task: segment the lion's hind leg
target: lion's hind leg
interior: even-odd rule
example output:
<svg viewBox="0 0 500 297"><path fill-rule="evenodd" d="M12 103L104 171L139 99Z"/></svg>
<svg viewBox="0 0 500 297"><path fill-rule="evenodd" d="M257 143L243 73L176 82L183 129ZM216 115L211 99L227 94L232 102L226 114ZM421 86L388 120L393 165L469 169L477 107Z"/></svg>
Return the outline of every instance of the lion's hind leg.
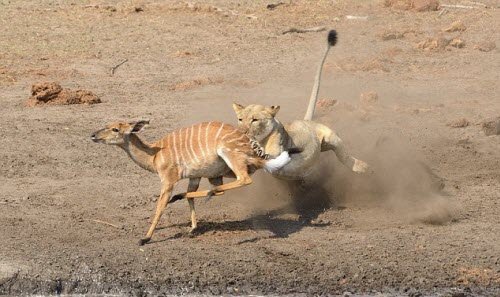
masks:
<svg viewBox="0 0 500 297"><path fill-rule="evenodd" d="M359 173L365 173L369 171L369 165L365 162L361 160L355 158L351 156L347 151L341 138L332 130L325 126L321 125L322 126L317 127L317 133L320 138L321 144L321 152L325 151L332 150L340 161L343 164L354 172Z"/></svg>

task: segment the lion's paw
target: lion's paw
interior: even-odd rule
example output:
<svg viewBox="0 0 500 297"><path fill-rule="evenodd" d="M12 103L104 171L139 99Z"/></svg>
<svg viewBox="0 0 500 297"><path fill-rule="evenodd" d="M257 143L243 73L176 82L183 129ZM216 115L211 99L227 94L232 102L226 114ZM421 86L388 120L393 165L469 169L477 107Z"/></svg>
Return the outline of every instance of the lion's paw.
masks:
<svg viewBox="0 0 500 297"><path fill-rule="evenodd" d="M369 165L365 162L357 159L355 159L355 162L353 166L352 171L358 173L373 173L373 171Z"/></svg>

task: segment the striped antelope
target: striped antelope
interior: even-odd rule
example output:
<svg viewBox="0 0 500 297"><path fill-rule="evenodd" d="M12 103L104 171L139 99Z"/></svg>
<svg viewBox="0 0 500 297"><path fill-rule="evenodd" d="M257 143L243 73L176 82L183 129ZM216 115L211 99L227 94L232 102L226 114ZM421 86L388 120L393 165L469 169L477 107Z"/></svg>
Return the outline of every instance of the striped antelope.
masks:
<svg viewBox="0 0 500 297"><path fill-rule="evenodd" d="M154 218L146 237L140 240L139 244L143 245L150 240L162 214L171 198L171 193L174 186L181 179L189 178L188 192L176 195L177 199L188 198L191 214L191 232L195 230L197 225L193 198L223 195L224 191L248 185L252 182L249 174L262 167L269 172L279 169L290 161L289 153L295 153L299 151L292 149L284 152L274 159L269 159L258 152L263 152L248 136L230 125L218 122L201 123L187 128L183 128L169 134L153 144L145 143L137 134L150 123L147 119L136 122L129 123L121 122L113 123L93 133L91 137L94 142L116 145L124 150L134 162L144 169L158 174L162 183L161 193L158 201ZM197 191L202 177L206 177L213 186L212 190ZM222 176L229 175L231 171L237 180L226 184L222 184Z"/></svg>

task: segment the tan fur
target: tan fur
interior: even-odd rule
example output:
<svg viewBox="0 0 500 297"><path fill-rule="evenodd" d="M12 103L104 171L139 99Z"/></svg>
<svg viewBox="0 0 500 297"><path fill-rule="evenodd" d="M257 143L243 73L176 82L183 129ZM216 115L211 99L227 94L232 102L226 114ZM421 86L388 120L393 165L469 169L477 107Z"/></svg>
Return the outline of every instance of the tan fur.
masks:
<svg viewBox="0 0 500 297"><path fill-rule="evenodd" d="M343 164L355 172L362 173L368 171L368 164L349 155L346 150L342 141L335 132L326 126L312 121L319 91L322 68L328 54L330 47L336 43L336 36L333 43L328 42L317 72L312 93L304 120L296 120L286 125L282 125L275 117L281 107L277 106L267 107L253 104L246 107L236 103L232 105L238 117L238 127L242 131L261 142L264 147L265 153L275 157L285 150L295 147L301 149L302 153L293 156L290 162L279 170L271 173L278 177L288 179L301 179L308 175L314 167L319 159L320 152L332 150Z"/></svg>
<svg viewBox="0 0 500 297"><path fill-rule="evenodd" d="M156 211L151 227L139 244L144 244L150 240L162 214L171 198L171 192L175 184L181 179L190 178L188 192L179 195L188 199L191 212L192 232L197 226L193 198L204 197L214 195L222 195L224 191L248 185L252 182L249 174L266 165L269 161L259 157L251 146L253 142L249 137L230 125L217 122L203 123L178 130L169 134L153 144L146 143L137 135L150 121L140 121L131 123L113 123L96 132L92 136L92 141L118 146L127 152L134 162L145 169L158 174L162 183L161 194L157 204ZM207 177L213 186L211 191L197 191L202 177ZM222 176L230 174L231 170L237 180L226 184L222 184Z"/></svg>

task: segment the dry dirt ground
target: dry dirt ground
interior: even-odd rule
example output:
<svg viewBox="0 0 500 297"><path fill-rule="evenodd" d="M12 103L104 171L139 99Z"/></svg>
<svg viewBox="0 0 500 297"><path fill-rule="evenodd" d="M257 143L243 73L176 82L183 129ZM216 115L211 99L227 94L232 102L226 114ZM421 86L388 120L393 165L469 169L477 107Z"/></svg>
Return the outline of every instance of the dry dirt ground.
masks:
<svg viewBox="0 0 500 297"><path fill-rule="evenodd" d="M480 123L500 113L500 33L499 1L479 1L488 7L465 1L442 0L442 4L460 4L474 7L418 12L385 7L383 1L287 1L271 10L267 1L212 0L202 4L171 1L58 0L28 1L0 0L0 125L2 133L0 151L0 294L73 294L86 293L135 295L184 294L334 294L438 295L449 296L500 296L500 135L485 136ZM317 172L303 184L279 182L259 171L252 186L197 204L200 230L195 237L188 237L189 211L186 201L177 202L167 209L151 243L141 248L136 243L147 231L159 192L159 179L135 165L119 148L92 143L89 135L111 121L151 118L152 124L142 136L151 141L179 127L213 119L237 124L230 103L282 105L278 118L284 122L304 116L315 70L324 48L326 32L281 34L292 27L307 28L320 26L337 29L340 39L327 61L320 95L324 102L338 102L332 106L323 103L315 118L337 130L352 154L372 164L375 174L358 177L346 170L331 153L325 153ZM54 105L26 107L33 83L54 80L64 88L89 90L99 96L103 103L92 105ZM126 60L112 75L111 68ZM175 190L185 190L185 182Z"/></svg>

